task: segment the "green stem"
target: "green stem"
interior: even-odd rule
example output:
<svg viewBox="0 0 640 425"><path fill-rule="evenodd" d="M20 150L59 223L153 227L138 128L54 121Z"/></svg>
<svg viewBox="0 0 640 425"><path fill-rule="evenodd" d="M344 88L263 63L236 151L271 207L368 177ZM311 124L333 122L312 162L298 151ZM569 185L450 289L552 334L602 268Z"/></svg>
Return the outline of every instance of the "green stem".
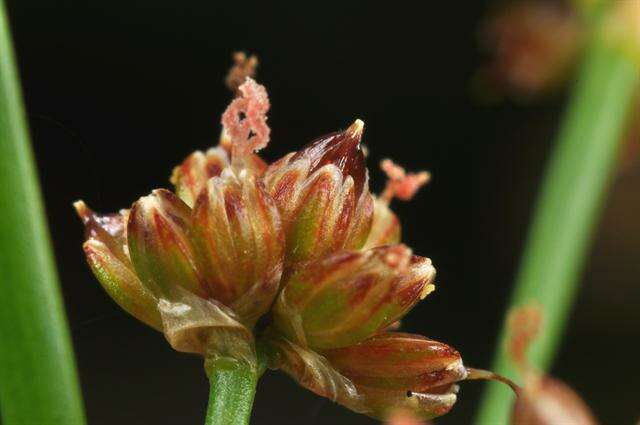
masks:
<svg viewBox="0 0 640 425"><path fill-rule="evenodd" d="M85 422L71 343L58 284L58 280L27 128L9 28L4 3L0 1L0 185L0 332L0 423L7 425L21 424L76 425Z"/></svg>
<svg viewBox="0 0 640 425"><path fill-rule="evenodd" d="M531 302L537 302L543 309L543 330L529 350L529 360L539 371L546 371L553 360L577 291L577 284L589 245L591 233L597 221L610 176L615 167L617 147L621 138L634 90L640 78L637 64L624 52L605 40L601 34L596 34L588 50L583 66L547 169L525 248L510 306L515 307ZM507 424L513 394L503 386L490 383L477 418L477 424ZM503 324L493 370L503 376L514 377L515 371L503 349L506 341L507 329Z"/></svg>
<svg viewBox="0 0 640 425"><path fill-rule="evenodd" d="M209 402L206 414L205 425L247 425L250 421L258 377L258 373L247 365L243 363L226 359L221 359L212 362L209 372L210 388Z"/></svg>

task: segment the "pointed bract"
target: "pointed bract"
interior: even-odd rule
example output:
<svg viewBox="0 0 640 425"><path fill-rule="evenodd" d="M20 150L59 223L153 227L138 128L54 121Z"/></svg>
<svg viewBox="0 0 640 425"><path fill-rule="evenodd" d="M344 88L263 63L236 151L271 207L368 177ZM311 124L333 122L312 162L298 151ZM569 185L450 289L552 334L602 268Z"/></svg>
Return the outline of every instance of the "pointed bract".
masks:
<svg viewBox="0 0 640 425"><path fill-rule="evenodd" d="M150 291L144 287L134 272L127 253L124 221L128 213L124 211L120 214L99 215L95 213L81 200L73 204L85 225L86 240L83 246L87 261L95 275L109 296L115 300L118 305L139 320L159 330L163 328L157 306L157 300Z"/></svg>
<svg viewBox="0 0 640 425"><path fill-rule="evenodd" d="M346 131L331 133L314 140L293 155L290 162L305 158L309 159L310 163L309 175L325 165L332 164L336 166L344 176L351 176L354 180L356 197L360 196L367 178L367 173L364 154L360 147L360 143L364 127L364 123L360 120L356 120Z"/></svg>
<svg viewBox="0 0 640 425"><path fill-rule="evenodd" d="M230 307L247 322L252 323L268 310L278 290L283 265L284 249L284 235L277 208L261 182L247 170L236 172L231 169L226 169L221 176L211 179L198 199L194 208L194 234L201 257L205 263L204 272L208 295Z"/></svg>
<svg viewBox="0 0 640 425"><path fill-rule="evenodd" d="M139 199L132 207L127 224L128 244L132 262L140 279L156 296L171 299L174 287L180 286L199 296L206 296L204 281L199 267L191 232L192 222L190 208L174 194L164 189L153 190L151 195Z"/></svg>
<svg viewBox="0 0 640 425"><path fill-rule="evenodd" d="M162 330L162 322L157 306L157 299L139 280L131 268L117 258L107 245L95 239L90 239L84 243L83 248L88 262L94 274L110 297L123 309L139 320L158 330Z"/></svg>
<svg viewBox="0 0 640 425"><path fill-rule="evenodd" d="M130 263L127 247L126 236L126 222L129 212L128 210L121 210L121 212L116 214L97 214L87 206L82 200L75 202L73 205L78 215L81 219L85 227L85 240L95 239L100 241L106 245L121 262Z"/></svg>
<svg viewBox="0 0 640 425"><path fill-rule="evenodd" d="M410 250L404 244L378 248L363 252L345 251L334 254L324 259L300 264L284 280L282 290L274 306L274 319L277 327L290 339L304 346L320 349L343 347L365 340L402 317L422 298L432 290L435 271L429 259L412 255Z"/></svg>

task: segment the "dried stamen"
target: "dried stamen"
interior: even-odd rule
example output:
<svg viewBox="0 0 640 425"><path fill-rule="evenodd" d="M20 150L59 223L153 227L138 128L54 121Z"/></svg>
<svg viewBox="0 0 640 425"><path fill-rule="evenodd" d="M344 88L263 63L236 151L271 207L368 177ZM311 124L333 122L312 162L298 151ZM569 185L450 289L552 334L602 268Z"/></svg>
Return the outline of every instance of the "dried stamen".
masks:
<svg viewBox="0 0 640 425"><path fill-rule="evenodd" d="M258 64L258 58L254 55L248 56L243 52L235 52L233 55L234 64L230 69L225 79L226 86L237 96L240 94L239 87L245 82L247 77L255 77L256 71Z"/></svg>
<svg viewBox="0 0 640 425"><path fill-rule="evenodd" d="M240 95L230 103L222 117L222 124L231 141L232 158L240 158L265 147L269 143L270 129L266 122L267 118L266 114L270 107L270 103L265 87L257 83L248 76L245 81L239 88Z"/></svg>
<svg viewBox="0 0 640 425"><path fill-rule="evenodd" d="M406 173L405 169L395 163L389 159L384 159L380 165L382 170L387 174L388 178L387 184L380 198L388 203L395 197L401 200L406 201L410 200L420 188L430 180L430 175L427 171L422 171L418 173Z"/></svg>

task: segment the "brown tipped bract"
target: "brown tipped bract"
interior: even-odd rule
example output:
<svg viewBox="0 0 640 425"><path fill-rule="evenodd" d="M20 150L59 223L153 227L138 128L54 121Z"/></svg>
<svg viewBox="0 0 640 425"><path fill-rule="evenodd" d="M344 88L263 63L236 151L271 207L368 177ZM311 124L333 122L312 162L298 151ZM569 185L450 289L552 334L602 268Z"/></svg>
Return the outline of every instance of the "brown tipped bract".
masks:
<svg viewBox="0 0 640 425"><path fill-rule="evenodd" d="M125 221L128 211L124 211L119 214L99 215L94 212L82 201L77 201L74 206L85 226L86 240L83 246L87 261L93 272L105 290L124 310L141 321L157 329L163 329L157 306L157 299L142 283L138 278L130 261L126 245L125 228Z"/></svg>

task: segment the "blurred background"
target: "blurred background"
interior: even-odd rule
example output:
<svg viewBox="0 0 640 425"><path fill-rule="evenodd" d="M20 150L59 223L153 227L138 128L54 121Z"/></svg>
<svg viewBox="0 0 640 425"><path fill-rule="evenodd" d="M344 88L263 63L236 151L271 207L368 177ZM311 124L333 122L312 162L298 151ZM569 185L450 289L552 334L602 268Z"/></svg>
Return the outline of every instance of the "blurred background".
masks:
<svg viewBox="0 0 640 425"><path fill-rule="evenodd" d="M404 329L444 341L459 349L468 365L489 367L545 161L562 112L566 89L539 100L489 102L474 89L477 69L487 60L479 49L478 28L494 2L369 2L165 1L12 0L8 2L31 129L90 424L200 424L204 416L208 387L200 358L172 351L161 335L129 317L108 298L90 272L81 249L83 229L70 204L81 197L97 211L110 212L127 206L156 187L169 187L170 170L194 149L204 149L217 143L220 115L231 97L223 82L234 51L242 50L259 55L258 81L267 86L273 106L269 116L273 139L263 155L273 160L322 134L348 126L355 118L363 119L374 191L380 191L385 181L377 163L387 156L411 170L428 169L434 178L411 203L393 203L404 225L403 239L416 253L432 258L438 271L437 291L419 304L403 323ZM640 166L627 156L616 176L588 259L581 292L552 374L571 384L588 402L604 424L632 424L640 415L637 384L640 373L639 279L640 273ZM281 372L268 372L259 385L253 419L254 424L370 424L375 423L298 387ZM463 383L458 403L438 424L470 424L484 383Z"/></svg>

